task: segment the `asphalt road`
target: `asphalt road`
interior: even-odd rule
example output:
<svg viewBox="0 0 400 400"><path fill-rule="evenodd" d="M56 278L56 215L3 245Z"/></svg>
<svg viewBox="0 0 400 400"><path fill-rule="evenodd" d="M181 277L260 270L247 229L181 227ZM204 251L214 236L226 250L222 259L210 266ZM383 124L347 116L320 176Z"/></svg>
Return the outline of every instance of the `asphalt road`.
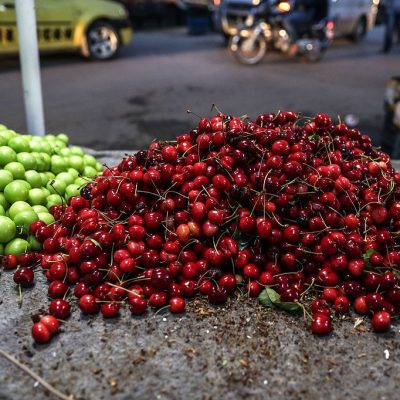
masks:
<svg viewBox="0 0 400 400"><path fill-rule="evenodd" d="M383 122L383 101L386 81L400 71L400 49L396 49L389 55L380 54L383 31L375 28L359 46L344 40L336 42L320 63L312 64L290 59L280 54L270 54L262 64L255 67L245 67L236 63L223 45L221 37L216 34L194 37L188 36L184 27L170 30L137 33L131 44L122 51L120 57L110 62L88 62L75 55L47 55L42 57L42 75L47 129L49 133L66 132L73 143L100 149L128 149L141 148L156 138L171 138L189 129L196 123L196 118L187 114L185 110L190 109L202 115L209 115L213 102L225 113L255 116L260 113L288 109L300 111L308 115L318 112L327 112L333 115L355 114L360 120L359 128L372 136L378 146ZM0 122L22 133L25 127L21 81L17 58L0 60Z"/></svg>

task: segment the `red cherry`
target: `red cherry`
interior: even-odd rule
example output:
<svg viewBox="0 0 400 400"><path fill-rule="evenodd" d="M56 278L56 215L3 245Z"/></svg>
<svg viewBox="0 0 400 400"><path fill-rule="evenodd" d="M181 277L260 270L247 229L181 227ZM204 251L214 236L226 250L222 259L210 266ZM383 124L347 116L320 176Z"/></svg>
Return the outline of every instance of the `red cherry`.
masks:
<svg viewBox="0 0 400 400"><path fill-rule="evenodd" d="M391 317L389 313L385 311L377 311L373 316L371 322L373 328L375 332L385 332L389 330L391 325Z"/></svg>
<svg viewBox="0 0 400 400"><path fill-rule="evenodd" d="M183 298L179 297L173 297L169 300L169 304L170 310L172 313L183 313L185 309L185 301Z"/></svg>
<svg viewBox="0 0 400 400"><path fill-rule="evenodd" d="M42 344L50 342L51 334L49 330L44 323L40 322L37 323L35 323L32 327L31 333L34 340L38 343Z"/></svg>
<svg viewBox="0 0 400 400"><path fill-rule="evenodd" d="M101 304L100 311L104 318L114 318L118 316L119 315L120 305L119 303L111 302L109 303L105 303Z"/></svg>
<svg viewBox="0 0 400 400"><path fill-rule="evenodd" d="M80 309L81 309L84 314L94 314L98 312L100 308L101 307L97 304L96 299L93 295L89 294L86 294L79 298L78 305Z"/></svg>
<svg viewBox="0 0 400 400"><path fill-rule="evenodd" d="M331 319L329 316L319 313L318 313L313 316L313 319L311 325L311 329L312 333L320 335L324 335L329 334L332 330L332 324Z"/></svg>
<svg viewBox="0 0 400 400"><path fill-rule="evenodd" d="M54 316L50 315L45 315L40 319L40 323L44 324L49 331L52 335L58 332L59 330L59 323L57 319Z"/></svg>
<svg viewBox="0 0 400 400"><path fill-rule="evenodd" d="M59 319L65 319L69 317L70 315L70 306L68 302L64 300L60 299L55 299L50 303L49 310L50 314Z"/></svg>

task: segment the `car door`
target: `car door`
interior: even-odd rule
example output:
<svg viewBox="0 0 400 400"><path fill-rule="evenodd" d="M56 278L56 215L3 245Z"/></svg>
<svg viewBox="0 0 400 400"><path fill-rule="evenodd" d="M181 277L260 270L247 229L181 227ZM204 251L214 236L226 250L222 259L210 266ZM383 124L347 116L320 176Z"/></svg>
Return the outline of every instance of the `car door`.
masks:
<svg viewBox="0 0 400 400"><path fill-rule="evenodd" d="M74 0L36 0L36 9L39 49L50 49L73 48L73 38L74 30L78 16L77 8Z"/></svg>
<svg viewBox="0 0 400 400"><path fill-rule="evenodd" d="M331 9L330 12L330 16L335 19L335 35L340 36L346 35L350 33L354 24L354 21L357 17L357 12L358 4L359 0L331 0L330 5Z"/></svg>
<svg viewBox="0 0 400 400"><path fill-rule="evenodd" d="M0 53L6 53L18 51L17 34L16 23L15 4L15 0L0 0Z"/></svg>

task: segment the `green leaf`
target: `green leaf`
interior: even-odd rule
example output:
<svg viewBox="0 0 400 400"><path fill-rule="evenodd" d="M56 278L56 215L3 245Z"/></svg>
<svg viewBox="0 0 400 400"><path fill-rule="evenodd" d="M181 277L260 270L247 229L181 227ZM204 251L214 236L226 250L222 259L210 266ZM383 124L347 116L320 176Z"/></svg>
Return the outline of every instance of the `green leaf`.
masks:
<svg viewBox="0 0 400 400"><path fill-rule="evenodd" d="M370 269L373 268L372 264L370 262L370 258L372 254L376 253L376 251L375 250L371 248L372 249L368 249L366 253L364 253L362 257L366 265L366 267Z"/></svg>
<svg viewBox="0 0 400 400"><path fill-rule="evenodd" d="M375 250L371 248L370 250L369 248L365 254L363 254L363 257L364 261L369 261L370 256L375 253L377 252Z"/></svg>
<svg viewBox="0 0 400 400"><path fill-rule="evenodd" d="M300 304L297 302L280 302L276 304L276 306L286 311L291 313L295 313L299 312L302 308Z"/></svg>
<svg viewBox="0 0 400 400"><path fill-rule="evenodd" d="M267 307L271 307L273 308L276 304L280 302L280 295L274 290L268 287L266 287L260 294L258 298L261 304Z"/></svg>
<svg viewBox="0 0 400 400"><path fill-rule="evenodd" d="M267 290L267 288L265 288L260 294L258 297L259 301L263 306L267 307L274 308L274 306L269 297Z"/></svg>
<svg viewBox="0 0 400 400"><path fill-rule="evenodd" d="M261 304L266 307L273 308L278 308L291 313L296 313L300 311L302 307L299 303L295 302L282 302L279 294L274 290L268 287L266 287L260 294L258 298Z"/></svg>
<svg viewBox="0 0 400 400"><path fill-rule="evenodd" d="M280 303L280 297L279 293L272 289L268 287L267 286L266 290L270 299L273 304Z"/></svg>
<svg viewBox="0 0 400 400"><path fill-rule="evenodd" d="M238 245L238 247L240 251L244 250L252 245L255 239L255 237L250 236L246 234L239 229L237 229L232 236L236 241Z"/></svg>

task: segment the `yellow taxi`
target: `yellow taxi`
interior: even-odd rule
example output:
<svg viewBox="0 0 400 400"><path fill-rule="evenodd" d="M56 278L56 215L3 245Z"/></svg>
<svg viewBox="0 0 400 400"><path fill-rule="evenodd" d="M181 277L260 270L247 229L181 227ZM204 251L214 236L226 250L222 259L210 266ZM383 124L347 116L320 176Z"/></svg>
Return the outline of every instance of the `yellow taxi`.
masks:
<svg viewBox="0 0 400 400"><path fill-rule="evenodd" d="M110 59L116 55L121 46L131 42L132 32L128 14L124 6L113 1L103 0L36 0L35 4L37 23L38 42L40 51L80 51L82 55L88 58L100 60ZM9 54L18 52L18 36L16 23L15 0L0 0L0 54Z"/></svg>

